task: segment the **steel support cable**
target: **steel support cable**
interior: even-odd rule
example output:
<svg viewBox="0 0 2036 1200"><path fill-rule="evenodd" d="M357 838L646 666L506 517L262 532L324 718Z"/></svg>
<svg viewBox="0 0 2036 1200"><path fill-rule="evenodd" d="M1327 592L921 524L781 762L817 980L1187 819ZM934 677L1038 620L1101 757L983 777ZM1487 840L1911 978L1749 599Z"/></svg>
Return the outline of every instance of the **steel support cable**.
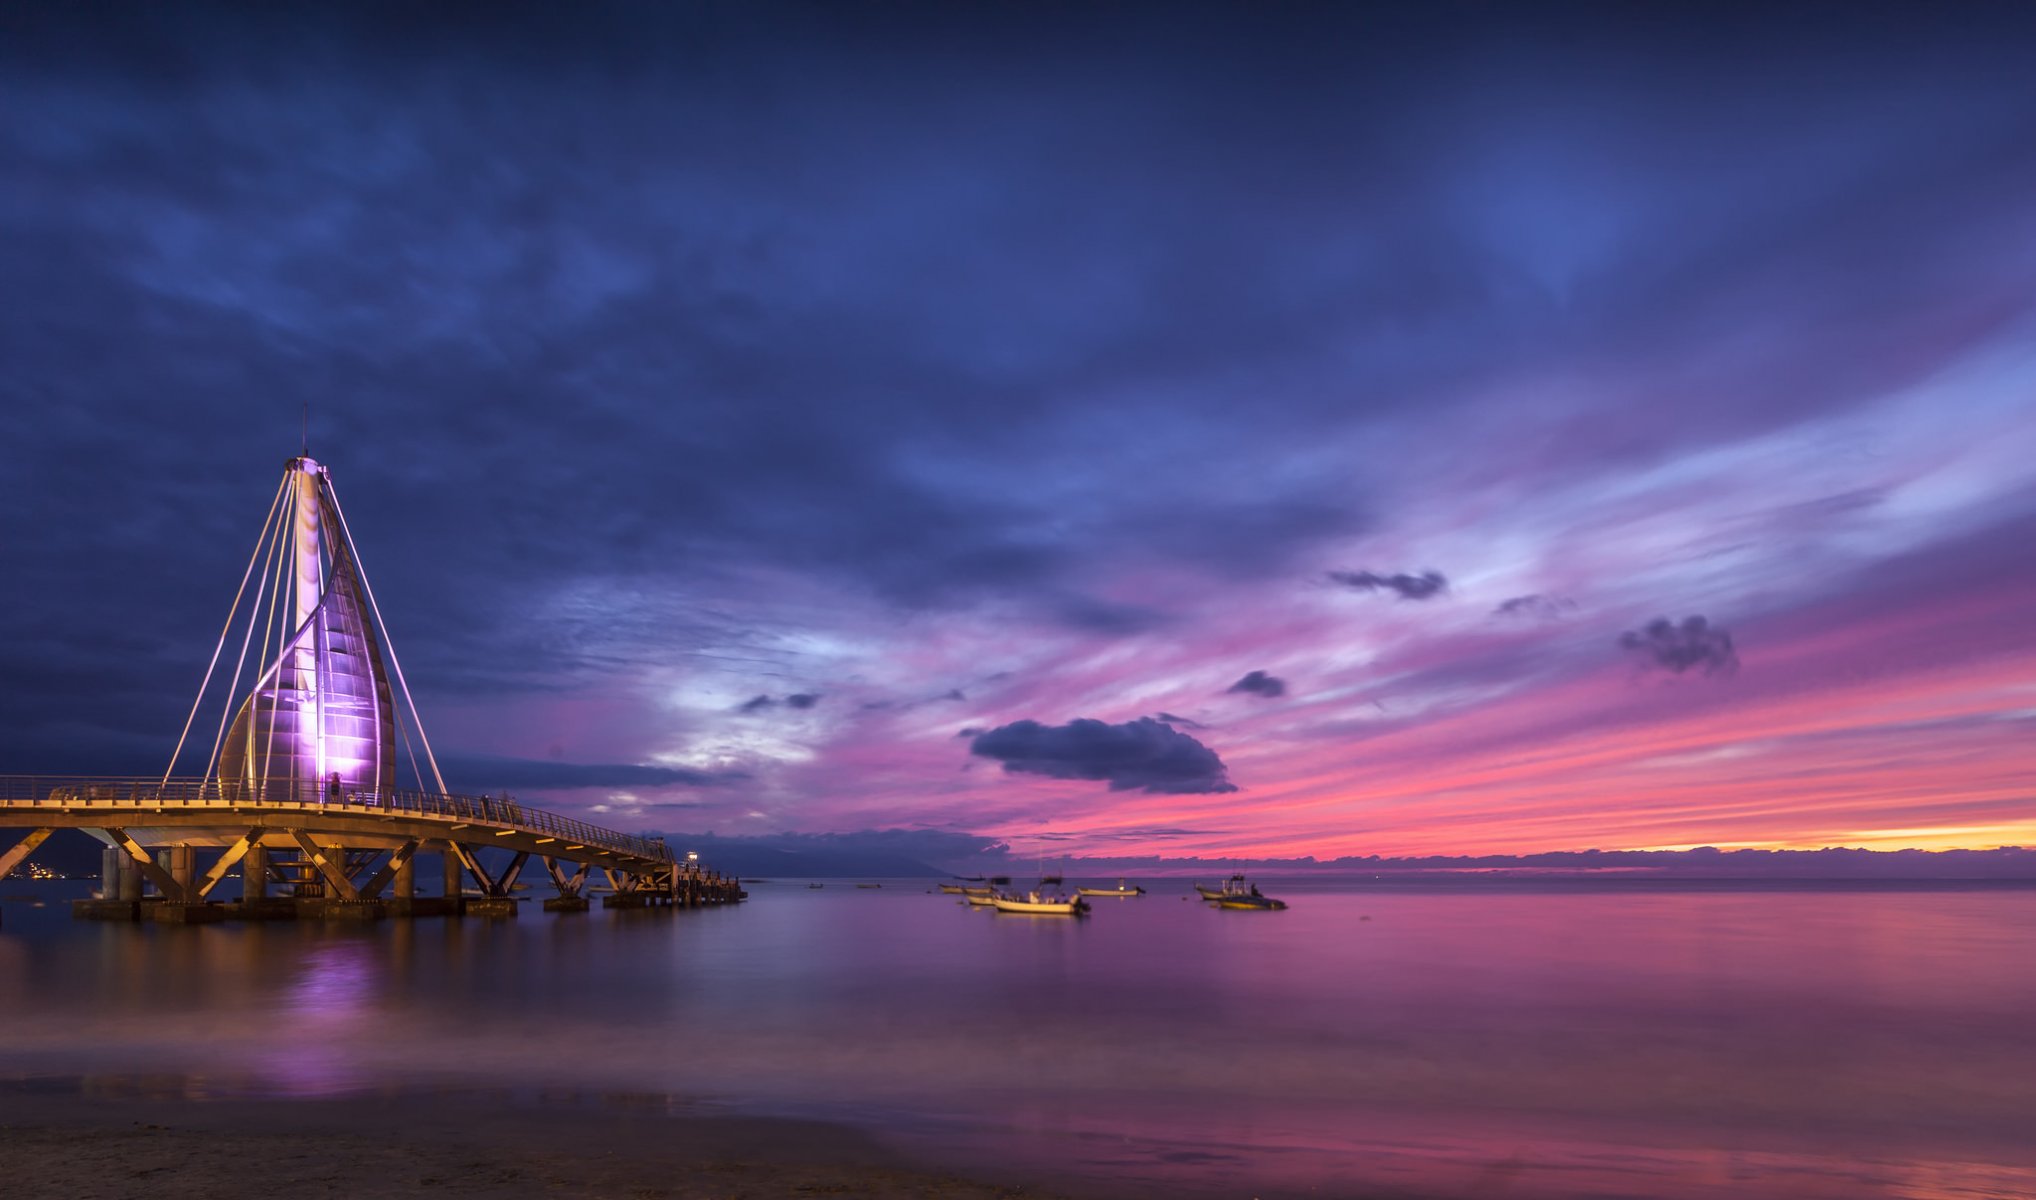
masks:
<svg viewBox="0 0 2036 1200"><path fill-rule="evenodd" d="M253 576L256 563L262 556L262 549L277 507L280 504L283 488L280 483L267 517L264 522L225 623L216 644L192 707L162 779L160 787L166 788L202 703L243 598L248 581ZM259 604L259 596L254 603Z"/></svg>
<svg viewBox="0 0 2036 1200"><path fill-rule="evenodd" d="M255 679L250 695L250 720L248 756L252 756L257 693L272 672L279 677L282 660L282 648L288 637L286 625L273 664L268 657L269 638L277 631L276 610L286 589L295 548L296 521L290 511L280 518L289 528L289 548L281 551L284 535L280 524L276 544L280 551L276 556L275 587L270 597L270 607L257 661ZM274 731L276 720L276 705L272 698L260 765L260 792L256 799L267 800ZM289 482L289 472L284 479Z"/></svg>
<svg viewBox="0 0 2036 1200"><path fill-rule="evenodd" d="M228 690L227 704L223 706L212 753L207 769L208 776L217 775L225 731L234 712L232 700L241 679L258 614L265 596L269 597L272 617L274 599L269 587L271 565L277 557L281 526L273 510L271 524L265 531L268 548L259 579L257 594L250 603L249 616L241 648Z"/></svg>
<svg viewBox="0 0 2036 1200"><path fill-rule="evenodd" d="M256 593L249 602L249 614L235 666L226 684L226 702L222 706L214 743L200 779L201 792L207 782L216 778L222 744L228 721L234 712L233 700L239 686L254 628L267 593L270 564L275 552L274 536L277 505L273 505L256 546L256 554L262 558ZM229 615L228 630L238 613L238 600L234 612ZM279 485L278 504L282 492Z"/></svg>
<svg viewBox="0 0 2036 1200"><path fill-rule="evenodd" d="M409 689L397 654L362 564L336 492L327 477L325 487L345 540L352 565L361 582L375 623L379 628L407 706L441 794L445 793L446 787Z"/></svg>

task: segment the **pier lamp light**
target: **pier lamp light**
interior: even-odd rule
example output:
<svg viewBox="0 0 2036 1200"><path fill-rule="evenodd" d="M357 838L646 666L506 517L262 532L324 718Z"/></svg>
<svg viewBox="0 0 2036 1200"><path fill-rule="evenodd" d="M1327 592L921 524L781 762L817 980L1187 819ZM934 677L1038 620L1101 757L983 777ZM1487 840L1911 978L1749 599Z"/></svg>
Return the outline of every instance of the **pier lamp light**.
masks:
<svg viewBox="0 0 2036 1200"><path fill-rule="evenodd" d="M697 863L699 859L698 851L687 851L686 858L689 863Z"/></svg>

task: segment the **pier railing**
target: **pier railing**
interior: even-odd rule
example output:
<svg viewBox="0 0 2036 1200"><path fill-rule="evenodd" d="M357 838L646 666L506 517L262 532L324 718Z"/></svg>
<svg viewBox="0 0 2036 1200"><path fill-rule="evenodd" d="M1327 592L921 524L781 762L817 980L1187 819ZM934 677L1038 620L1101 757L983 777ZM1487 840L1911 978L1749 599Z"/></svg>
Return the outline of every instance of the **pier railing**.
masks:
<svg viewBox="0 0 2036 1200"><path fill-rule="evenodd" d="M512 798L395 790L383 792L346 789L330 790L312 784L257 787L231 781L184 779L47 776L0 776L0 805L8 808L95 809L212 809L244 811L324 811L352 815L399 815L491 825L552 837L564 841L664 863L676 861L664 839L625 834L524 805Z"/></svg>

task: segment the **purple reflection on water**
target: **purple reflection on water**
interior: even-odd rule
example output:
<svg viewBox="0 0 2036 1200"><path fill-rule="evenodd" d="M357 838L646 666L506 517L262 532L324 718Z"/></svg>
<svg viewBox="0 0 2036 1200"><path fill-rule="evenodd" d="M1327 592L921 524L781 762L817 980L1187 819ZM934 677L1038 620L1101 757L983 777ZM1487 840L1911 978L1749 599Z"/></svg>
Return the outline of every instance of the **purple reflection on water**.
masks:
<svg viewBox="0 0 2036 1200"><path fill-rule="evenodd" d="M357 1045L376 1036L375 1011L379 1008L380 976L385 968L380 947L362 938L316 944L289 963L290 978L281 996L276 1020L283 1040L264 1040L255 1046L252 1065L258 1077L278 1094L312 1097L338 1095L365 1089L375 1081L356 1067Z"/></svg>
<svg viewBox="0 0 2036 1200"><path fill-rule="evenodd" d="M1147 898L1103 902L1087 921L1000 916L906 884L879 891L759 884L739 910L410 922L343 932L312 924L179 930L51 924L22 940L30 971L9 991L23 1019L0 1028L0 1071L88 1071L137 1062L213 1072L233 1063L282 1093L455 1083L641 1091L861 1123L934 1158L1014 1164L1049 1183L1070 1174L1096 1188L1262 1194L1371 1188L1415 1195L1898 1196L2036 1194L2026 1113L2036 1110L2036 1042L2026 1018L2036 1000L2036 889L1882 890L1495 887L1390 891L1289 884L1287 913L1217 912L1159 885Z"/></svg>

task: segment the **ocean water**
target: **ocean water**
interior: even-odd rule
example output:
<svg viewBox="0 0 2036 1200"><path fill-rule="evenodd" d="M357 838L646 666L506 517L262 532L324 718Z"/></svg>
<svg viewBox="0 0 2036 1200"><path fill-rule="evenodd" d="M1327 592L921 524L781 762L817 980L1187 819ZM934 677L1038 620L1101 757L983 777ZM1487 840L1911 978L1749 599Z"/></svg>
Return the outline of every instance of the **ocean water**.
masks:
<svg viewBox="0 0 2036 1200"><path fill-rule="evenodd" d="M11 899L0 910L0 1083L143 1087L180 1098L336 1096L461 1088L504 1089L537 1105L621 1096L686 1112L785 1114L849 1122L934 1163L1096 1195L1508 1197L2036 1197L2036 888L2021 886L1776 886L1267 880L1288 912L1220 912L1193 899L1185 880L1146 880L1147 897L1100 900L1087 920L999 915L899 879L879 889L764 881L741 907L680 912L523 913L520 919L173 927L73 923L59 900L78 886L8 883L9 895L48 895L46 908Z"/></svg>

